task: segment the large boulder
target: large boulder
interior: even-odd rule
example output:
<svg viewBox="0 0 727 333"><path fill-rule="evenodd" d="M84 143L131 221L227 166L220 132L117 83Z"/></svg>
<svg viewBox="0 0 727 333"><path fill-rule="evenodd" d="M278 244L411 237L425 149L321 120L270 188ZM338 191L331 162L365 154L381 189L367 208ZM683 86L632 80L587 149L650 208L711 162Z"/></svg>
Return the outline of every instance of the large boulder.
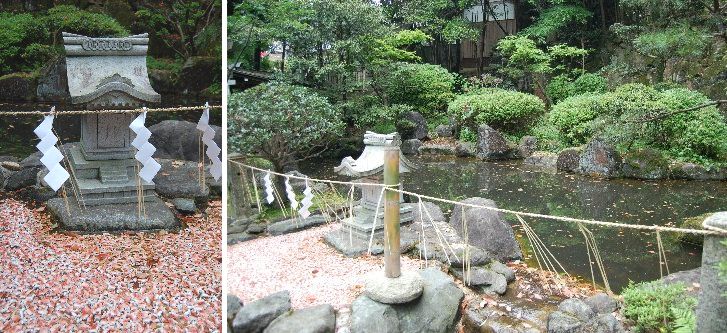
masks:
<svg viewBox="0 0 727 333"><path fill-rule="evenodd" d="M417 155L419 154L419 150L422 145L422 142L418 139L407 139L409 140L404 140L401 145L401 150L402 154L407 155Z"/></svg>
<svg viewBox="0 0 727 333"><path fill-rule="evenodd" d="M443 125L438 125L435 129L435 130L437 137L444 138L448 138L453 136L454 134L454 127L451 125L447 125L441 124Z"/></svg>
<svg viewBox="0 0 727 333"><path fill-rule="evenodd" d="M708 169L703 166L693 163L673 162L669 167L669 172L672 178L677 179L700 180L723 180L727 179L727 168L719 168L715 167Z"/></svg>
<svg viewBox="0 0 727 333"><path fill-rule="evenodd" d="M37 176L42 167L28 167L16 172L11 172L6 178L4 184L4 188L9 191L13 191L21 189L27 187L31 186L36 185Z"/></svg>
<svg viewBox="0 0 727 333"><path fill-rule="evenodd" d="M335 329L336 318L333 307L327 304L320 305L285 313L280 316L271 323L264 331L266 333L334 333Z"/></svg>
<svg viewBox="0 0 727 333"><path fill-rule="evenodd" d="M526 164L537 166L545 169L549 169L556 170L556 167L558 156L554 153L542 151L536 151L526 158L524 162Z"/></svg>
<svg viewBox="0 0 727 333"><path fill-rule="evenodd" d="M32 75L23 73L14 73L6 75L0 77L0 99L5 100L15 100L30 101L34 100L36 92L36 83L35 79Z"/></svg>
<svg viewBox="0 0 727 333"><path fill-rule="evenodd" d="M227 294L227 309L226 318L228 326L228 330L232 333L232 323L235 317L239 311L242 307L242 301L236 296L232 294Z"/></svg>
<svg viewBox="0 0 727 333"><path fill-rule="evenodd" d="M461 141L457 141L455 145L455 155L458 157L472 157L476 156L477 151L477 147L474 143Z"/></svg>
<svg viewBox="0 0 727 333"><path fill-rule="evenodd" d="M169 70L157 69L149 69L148 71L150 83L156 92L163 93L178 93L178 87L176 83L176 76L173 71Z"/></svg>
<svg viewBox="0 0 727 333"><path fill-rule="evenodd" d="M188 121L169 120L165 120L148 128L153 133L149 140L157 149L153 156L155 158L193 161L198 162L200 159L200 138L201 132L196 129L196 124ZM220 148L222 145L222 131L219 126L211 125L215 132L215 136L214 140ZM209 159L203 154L207 163L209 163Z"/></svg>
<svg viewBox="0 0 727 333"><path fill-rule="evenodd" d="M518 146L518 150L520 157L525 158L529 157L531 155L536 151L537 147L537 138L533 136L523 136L520 141Z"/></svg>
<svg viewBox="0 0 727 333"><path fill-rule="evenodd" d="M156 186L155 189L158 194L168 199L185 198L194 199L198 202L206 202L210 195L210 190L208 185L199 183L199 171L197 162L182 161L163 159L158 160L162 167L153 180ZM203 170L205 178L208 173L208 170Z"/></svg>
<svg viewBox="0 0 727 333"><path fill-rule="evenodd" d="M289 291L282 291L267 296L263 298L247 304L239 310L233 320L233 333L258 333L263 332L270 323L277 318L291 309L290 296Z"/></svg>
<svg viewBox="0 0 727 333"><path fill-rule="evenodd" d="M424 209L420 209L420 205L417 201L410 205L413 207L414 222L420 222L425 221L425 223L429 223L429 221L446 221L444 214L439 206L432 202L426 201L422 201L421 205Z"/></svg>
<svg viewBox="0 0 727 333"><path fill-rule="evenodd" d="M578 169L580 160L580 156L583 150L579 148L566 148L558 153L556 167L558 171L572 172L576 172Z"/></svg>
<svg viewBox="0 0 727 333"><path fill-rule="evenodd" d="M652 180L666 178L668 175L668 161L664 158L660 152L652 149L639 149L625 154L623 158L622 171L624 177L637 179Z"/></svg>
<svg viewBox="0 0 727 333"><path fill-rule="evenodd" d="M548 316L547 329L547 333L574 333L578 332L599 333L620 333L625 332L622 324L611 313L617 309L618 303L606 294L597 294L584 300L573 298L562 301L558 306L558 310L553 312Z"/></svg>
<svg viewBox="0 0 727 333"><path fill-rule="evenodd" d="M511 150L507 140L497 131L487 125L482 125L478 128L477 145L477 157L484 160L500 160L509 158Z"/></svg>
<svg viewBox="0 0 727 333"><path fill-rule="evenodd" d="M404 120L411 122L414 126L413 133L411 133L411 136L404 137L403 139L417 139L421 140L427 138L428 134L428 127L426 119L418 112L413 111L408 113L404 116Z"/></svg>
<svg viewBox="0 0 727 333"><path fill-rule="evenodd" d="M184 88L192 92L199 92L208 87L212 84L215 78L220 71L220 60L214 57L190 57L184 63L180 73L180 78L179 82L183 84Z"/></svg>
<svg viewBox="0 0 727 333"><path fill-rule="evenodd" d="M54 61L50 62L40 70L37 87L36 88L36 95L39 101L48 102L59 102L71 100L68 90L66 63L65 57L61 56L55 59Z"/></svg>
<svg viewBox="0 0 727 333"><path fill-rule="evenodd" d="M496 258L501 261L507 261L511 259L521 259L522 253L516 240L512 228L508 223L504 221L500 213L495 211L484 208L477 208L465 206L456 206L453 210L450 220L450 225L461 235L463 235L462 224L463 217L467 222L467 226L469 238L469 243L490 253ZM478 197L474 197L462 201L462 203L494 208L498 208L493 200Z"/></svg>
<svg viewBox="0 0 727 333"><path fill-rule="evenodd" d="M468 285L474 287L487 294L497 294L501 295L505 294L507 286L507 280L505 276L490 269L485 267L475 267L467 272L463 270L457 269L452 270L453 274Z"/></svg>
<svg viewBox="0 0 727 333"><path fill-rule="evenodd" d="M381 332L416 333L422 332L437 333L447 333L454 332L459 317L460 303L464 297L464 293L458 288L451 277L435 268L429 268L419 272L424 280L424 290L419 298L408 303L393 305L378 303L365 296L361 296L352 303L352 320L351 333Z"/></svg>
<svg viewBox="0 0 727 333"><path fill-rule="evenodd" d="M594 139L587 144L587 145L580 157L578 172L588 175L607 178L613 178L621 175L621 168L622 160L620 154L616 151L614 147L599 139Z"/></svg>

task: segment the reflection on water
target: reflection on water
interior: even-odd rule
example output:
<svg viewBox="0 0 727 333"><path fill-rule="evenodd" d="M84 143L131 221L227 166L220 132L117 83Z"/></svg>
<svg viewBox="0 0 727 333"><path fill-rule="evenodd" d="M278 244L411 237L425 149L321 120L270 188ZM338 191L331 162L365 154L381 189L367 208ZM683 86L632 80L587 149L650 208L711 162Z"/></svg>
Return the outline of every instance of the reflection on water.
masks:
<svg viewBox="0 0 727 333"><path fill-rule="evenodd" d="M545 172L517 161L492 163L477 160L447 157L416 157L410 159L419 165L419 170L401 176L406 190L426 195L457 200L478 196L494 200L501 208L545 214L634 224L674 226L684 218L711 212L727 210L727 182L671 181L648 182L633 180L602 180L563 173ZM660 278L656 236L653 232L642 232L632 229L619 229L590 226L598 243L612 289L617 292L631 280L642 281ZM584 240L576 225L563 222L525 218L569 272L590 279L590 272ZM663 237L670 272L698 267L701 261L700 249L682 245L675 241L674 234L664 232ZM344 179L333 174L331 167L341 161L316 161L303 166L303 172L317 177ZM515 216L505 216L514 225Z"/></svg>
<svg viewBox="0 0 727 333"><path fill-rule="evenodd" d="M35 137L33 130L41 121L40 116L0 116L0 156L7 155L14 156L21 159L37 151L35 146L39 140ZM54 122L54 127L62 143L78 141L80 137L80 116L65 116L59 115ZM151 112L147 118L147 127L167 119L173 119L197 122L201 111L189 111L187 112ZM49 111L52 105L37 103L0 103L0 111ZM185 98L164 96L161 104L153 107L195 106L204 105L204 100L197 101ZM221 109L213 109L211 113L210 124L221 125ZM69 106L57 106L58 109L71 110ZM221 104L218 102L210 101L210 104Z"/></svg>

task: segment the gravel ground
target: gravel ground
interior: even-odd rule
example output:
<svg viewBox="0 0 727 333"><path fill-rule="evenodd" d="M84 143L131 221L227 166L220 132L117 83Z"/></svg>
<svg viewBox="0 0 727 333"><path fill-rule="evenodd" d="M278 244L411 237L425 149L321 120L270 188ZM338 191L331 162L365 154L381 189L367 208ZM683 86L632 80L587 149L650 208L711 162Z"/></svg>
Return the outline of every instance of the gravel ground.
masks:
<svg viewBox="0 0 727 333"><path fill-rule="evenodd" d="M252 240L229 246L226 256L228 268L227 277L229 292L238 296L245 304L278 291L290 290L292 307L301 308L321 304L330 304L337 309L349 304L362 293L366 273L377 271L383 274L383 257L371 257L347 258L323 242L322 238L327 232L340 228L340 225L330 224L323 226L280 236L257 238ZM414 270L420 268L421 261L402 257L402 270Z"/></svg>
<svg viewBox="0 0 727 333"><path fill-rule="evenodd" d="M219 201L211 203L206 213L183 219L189 227L177 233L162 232L85 235L51 232L52 226L43 206L34 207L22 201L0 198L0 301L0 332L31 331L114 331L135 332L155 330L221 332L221 210Z"/></svg>

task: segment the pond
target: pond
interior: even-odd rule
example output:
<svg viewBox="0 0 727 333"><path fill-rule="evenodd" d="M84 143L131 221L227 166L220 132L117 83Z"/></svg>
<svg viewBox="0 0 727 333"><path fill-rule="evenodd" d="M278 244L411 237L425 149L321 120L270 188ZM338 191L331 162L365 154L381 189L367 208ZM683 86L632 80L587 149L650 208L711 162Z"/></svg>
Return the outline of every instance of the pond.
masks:
<svg viewBox="0 0 727 333"><path fill-rule="evenodd" d="M35 146L39 140L33 132L42 119L38 116L0 116L0 156L7 155L14 156L21 159L37 151ZM75 142L80 140L80 116L58 116L54 122L54 127L59 136L61 143ZM167 119L187 120L196 123L200 116L200 111L187 111L183 112L150 112L146 123L147 127ZM153 107L198 106L204 104L204 100L191 98L184 96L172 96L164 95L161 103ZM0 111L49 111L52 105L40 103L0 103ZM210 111L211 116L210 123L217 125L221 124L221 109L214 109ZM71 110L71 107L58 105L58 110ZM210 101L210 105L219 105L220 101Z"/></svg>
<svg viewBox="0 0 727 333"><path fill-rule="evenodd" d="M715 181L685 181L671 180L651 182L625 179L603 180L559 172L549 172L524 164L520 161L486 162L475 159L433 156L409 158L420 167L416 171L402 175L403 189L425 195L456 200L478 196L494 200L500 208L544 214L634 224L676 226L682 219L707 213L727 210L727 183ZM598 245L612 290L617 293L631 281L637 282L658 279L660 275L656 236L654 232L642 232L632 229L621 229L590 226ZM571 223L524 217L568 272L590 280L590 272L584 239L576 225ZM701 248L685 245L677 241L674 233L662 233L669 268L671 272L699 267L701 262ZM302 172L314 177L333 179L345 179L334 174L331 168L341 161L316 161L301 166ZM513 216L505 216L519 235L524 234ZM532 257L527 260L533 266L537 265ZM452 208L441 205L446 213ZM595 282L602 283L598 275Z"/></svg>

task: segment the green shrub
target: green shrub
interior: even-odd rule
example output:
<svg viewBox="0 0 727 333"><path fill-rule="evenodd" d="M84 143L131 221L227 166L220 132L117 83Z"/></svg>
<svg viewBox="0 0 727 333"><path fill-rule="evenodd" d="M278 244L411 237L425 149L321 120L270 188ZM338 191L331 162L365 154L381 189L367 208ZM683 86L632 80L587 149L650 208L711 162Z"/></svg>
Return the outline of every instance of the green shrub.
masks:
<svg viewBox="0 0 727 333"><path fill-rule="evenodd" d="M618 87L613 93L605 94L603 100L603 110L610 118L603 121L604 132L620 149L625 150L635 147L651 147L665 151L670 157L687 162L693 162L707 165L724 163L727 159L727 125L724 118L714 106L705 107L694 111L677 113L667 117L651 120L658 115L663 115L709 102L708 98L700 93L683 88L671 89L661 92L651 87L640 84L628 84Z"/></svg>
<svg viewBox="0 0 727 333"><path fill-rule="evenodd" d="M66 32L94 36L119 36L128 34L125 28L108 15L88 12L69 5L61 5L51 8L45 13L34 14L26 13L19 14L9 13L0 13L0 75L19 71L28 72L33 71L43 66L49 60L61 53L61 32Z"/></svg>
<svg viewBox="0 0 727 333"><path fill-rule="evenodd" d="M605 78L597 74L591 73L584 73L574 80L570 86L570 92L571 96L579 95L587 93L605 93L607 89L607 82Z"/></svg>
<svg viewBox="0 0 727 333"><path fill-rule="evenodd" d="M309 88L274 81L230 96L228 104L228 125L229 150L245 154L258 154L262 157L271 161L278 172L298 159L303 159L314 156L330 142L341 135L344 126L339 109L334 107L325 99Z"/></svg>
<svg viewBox="0 0 727 333"><path fill-rule="evenodd" d="M493 88L481 89L469 94L459 96L453 101L449 103L448 113L455 116L458 122L476 132L478 125L486 124L498 130L512 134L525 132L545 111L545 105L538 97L525 93Z"/></svg>
<svg viewBox="0 0 727 333"><path fill-rule="evenodd" d="M692 325L692 327L685 328L693 330L694 320L689 318L696 307L696 300L686 294L684 285L679 283L667 285L660 281L655 281L636 284L631 283L622 293L624 304L623 314L629 319L633 320L637 330L642 331L670 332L677 328Z"/></svg>
<svg viewBox="0 0 727 333"><path fill-rule="evenodd" d="M0 13L0 74L6 74L15 71L28 71L32 69L32 66L24 60L22 56L27 45L40 41L47 40L48 31L46 27L38 22L31 14L20 14Z"/></svg>
<svg viewBox="0 0 727 333"><path fill-rule="evenodd" d="M584 73L572 81L567 76L563 75L558 76L552 79L546 88L546 92L552 101L556 103L569 97L589 93L605 93L607 89L607 83L605 78L599 75L591 73Z"/></svg>
<svg viewBox="0 0 727 333"><path fill-rule="evenodd" d="M546 87L546 93L553 103L556 103L567 98L567 97L571 96L570 89L571 82L569 78L565 75L559 75L550 80L550 81Z"/></svg>
<svg viewBox="0 0 727 333"><path fill-rule="evenodd" d="M474 143L477 142L477 132L472 130L472 129L465 127L461 129L459 136L459 140L461 141Z"/></svg>
<svg viewBox="0 0 727 333"><path fill-rule="evenodd" d="M65 32L84 35L94 37L121 37L129 33L123 26L110 16L103 14L89 12L70 5L61 5L49 9L46 16L42 20L48 28L50 32L56 34L56 37L60 37L59 33Z"/></svg>
<svg viewBox="0 0 727 333"><path fill-rule="evenodd" d="M593 134L593 127L591 122L601 113L601 109L600 100L603 95L595 94L587 94L570 97L555 105L547 116L548 122L553 125L559 133L562 143L568 146L577 146L587 143Z"/></svg>
<svg viewBox="0 0 727 333"><path fill-rule="evenodd" d="M453 89L455 84L455 75L449 72L441 66L428 64L407 64L403 63L398 65L396 70L389 76L386 83L384 84L386 93L389 97L392 104L404 104L412 106L414 110L422 114L425 118L430 119L436 118L443 111L447 109L447 103L451 101L454 97Z"/></svg>

